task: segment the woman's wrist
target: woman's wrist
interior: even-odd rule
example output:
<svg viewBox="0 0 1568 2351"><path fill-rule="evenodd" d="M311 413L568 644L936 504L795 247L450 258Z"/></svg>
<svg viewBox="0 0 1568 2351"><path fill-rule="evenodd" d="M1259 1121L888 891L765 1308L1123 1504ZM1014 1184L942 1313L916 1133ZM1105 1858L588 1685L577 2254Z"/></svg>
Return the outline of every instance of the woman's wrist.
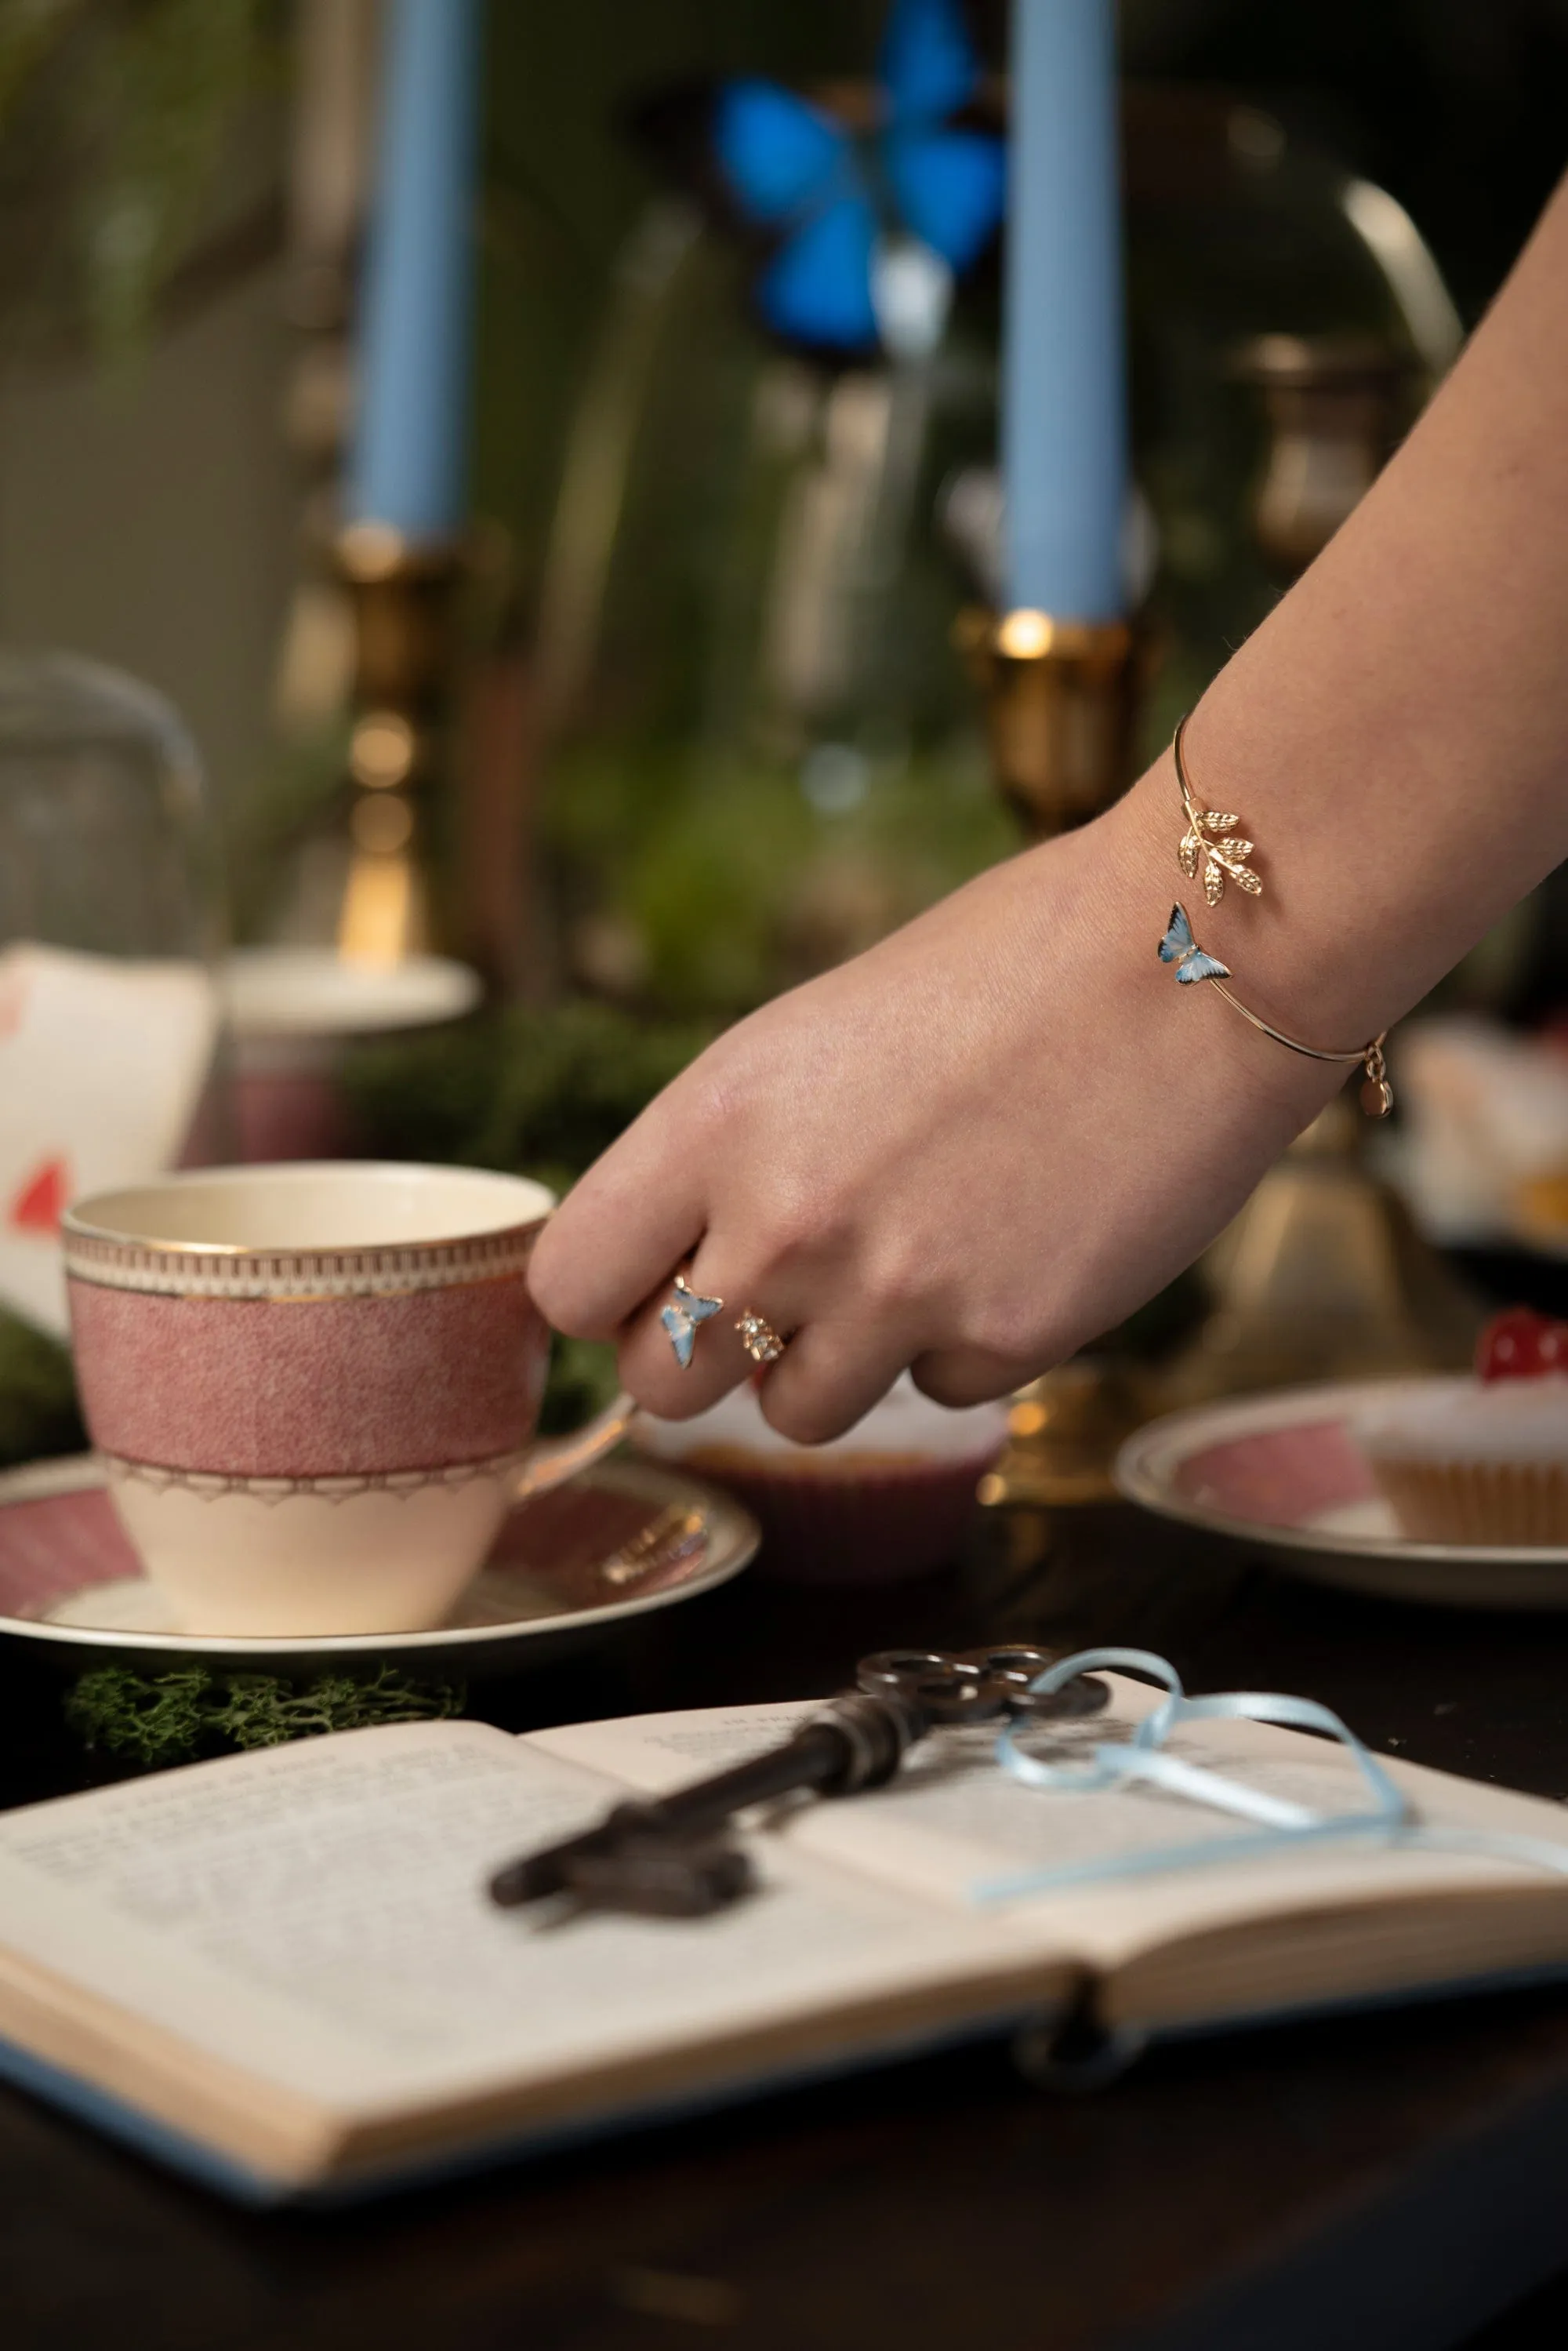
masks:
<svg viewBox="0 0 1568 2351"><path fill-rule="evenodd" d="M1168 752L1111 811L1062 846L1081 862L1082 953L1102 967L1107 1025L1116 1045L1159 1057L1169 1067L1172 1081L1209 1094L1217 1115L1248 1117L1248 1101L1287 1138L1309 1121L1351 1073L1346 1068L1312 1061L1262 1035L1206 986L1177 979L1178 962L1160 956L1174 904L1184 905L1201 946L1221 953L1212 925L1220 909L1207 907L1202 889L1185 875L1176 853L1184 830L1181 799ZM1242 895L1231 925L1238 944L1223 952L1236 996L1249 1002L1261 992L1252 985L1248 916L1259 914L1260 901ZM1303 1020L1291 1033L1316 1045ZM1283 1010L1274 1024L1284 1029L1292 1015Z"/></svg>
<svg viewBox="0 0 1568 2351"><path fill-rule="evenodd" d="M1227 825L1204 828L1194 873L1186 872L1178 852L1190 829L1171 750L1165 753L1130 794L1140 830L1159 841L1162 877L1172 901L1183 904L1201 948L1229 967L1231 990L1268 1024L1323 1053L1352 1053L1371 1041L1409 1007L1408 958L1402 910L1358 863L1355 841L1312 821L1312 793L1283 788L1280 777L1249 768L1228 746L1206 705L1200 705L1184 733L1184 764L1196 810L1228 816ZM1246 868L1258 878L1255 893L1238 887L1232 872L1220 865L1221 890L1211 904L1202 884L1209 835L1243 844Z"/></svg>

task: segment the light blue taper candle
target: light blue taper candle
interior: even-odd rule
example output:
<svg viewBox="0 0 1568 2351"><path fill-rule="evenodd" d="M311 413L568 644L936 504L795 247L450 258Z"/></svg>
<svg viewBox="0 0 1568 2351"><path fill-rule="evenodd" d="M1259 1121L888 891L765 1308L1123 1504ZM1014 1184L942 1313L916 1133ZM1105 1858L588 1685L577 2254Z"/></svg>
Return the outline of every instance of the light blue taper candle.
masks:
<svg viewBox="0 0 1568 2351"><path fill-rule="evenodd" d="M1009 608L1033 608L1059 620L1107 621L1121 615L1124 602L1121 549L1127 483L1126 423L1116 69L1113 0L1013 0L1002 442L1006 505L1006 584Z"/></svg>
<svg viewBox="0 0 1568 2351"><path fill-rule="evenodd" d="M470 368L475 179L481 0L387 0L379 156L361 303L359 413L349 484L349 518L387 524L414 542L448 539L461 528Z"/></svg>

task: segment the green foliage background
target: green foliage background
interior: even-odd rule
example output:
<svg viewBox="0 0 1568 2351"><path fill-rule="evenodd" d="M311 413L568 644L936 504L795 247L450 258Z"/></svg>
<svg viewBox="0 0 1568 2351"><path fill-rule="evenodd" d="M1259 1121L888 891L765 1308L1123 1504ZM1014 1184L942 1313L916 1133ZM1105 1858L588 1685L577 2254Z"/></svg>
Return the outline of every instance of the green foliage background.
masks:
<svg viewBox="0 0 1568 2351"><path fill-rule="evenodd" d="M287 11L282 0L0 0L0 323L7 346L87 337L106 358L125 355L149 329L157 295L211 215L214 183L238 118L260 93L281 90Z"/></svg>

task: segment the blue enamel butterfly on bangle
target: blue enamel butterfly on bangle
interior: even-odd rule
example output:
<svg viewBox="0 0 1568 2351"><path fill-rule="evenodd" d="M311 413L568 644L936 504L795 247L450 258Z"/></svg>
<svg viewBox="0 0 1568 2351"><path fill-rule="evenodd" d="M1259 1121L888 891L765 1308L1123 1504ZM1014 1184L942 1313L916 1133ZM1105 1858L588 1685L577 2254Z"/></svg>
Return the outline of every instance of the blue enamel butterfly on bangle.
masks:
<svg viewBox="0 0 1568 2351"><path fill-rule="evenodd" d="M1180 984L1191 984L1207 979L1224 979L1231 976L1228 967L1197 946L1186 909L1178 904L1173 906L1168 928L1157 949L1162 963L1176 965L1175 977Z"/></svg>
<svg viewBox="0 0 1568 2351"><path fill-rule="evenodd" d="M1309 1046L1272 1025L1241 1001L1225 984L1232 976L1229 967L1197 946L1185 909L1178 904L1173 906L1168 927L1156 950L1161 963L1176 966L1175 976L1179 985L1210 981L1216 992L1253 1028L1296 1054L1319 1061L1364 1067L1364 1082L1361 1091L1362 1107L1369 1117L1387 1116L1395 1101L1383 1054L1385 1031L1354 1051L1326 1050Z"/></svg>

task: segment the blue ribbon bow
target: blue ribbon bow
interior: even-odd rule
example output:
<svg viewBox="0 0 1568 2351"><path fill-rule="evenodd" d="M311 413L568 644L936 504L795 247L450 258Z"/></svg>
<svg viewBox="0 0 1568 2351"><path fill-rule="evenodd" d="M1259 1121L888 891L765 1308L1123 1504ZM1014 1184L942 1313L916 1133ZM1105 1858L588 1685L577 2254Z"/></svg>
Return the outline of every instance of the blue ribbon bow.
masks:
<svg viewBox="0 0 1568 2351"><path fill-rule="evenodd" d="M1011 1723L999 1736L996 1756L1002 1768L1026 1786L1065 1793L1095 1793L1139 1782L1258 1823L1259 1834L1199 1839L1180 1844L1040 1868L981 1882L971 1890L977 1902L998 1901L1088 1881L1117 1879L1281 1853L1313 1843L1364 1835L1398 1845L1466 1852L1568 1875L1568 1843L1427 1826L1386 1770L1332 1709L1311 1699L1277 1693L1238 1691L1189 1698L1173 1665L1154 1652L1106 1646L1077 1653L1047 1669L1030 1685L1033 1694L1051 1696L1081 1674L1097 1670L1127 1671L1162 1683L1167 1695L1124 1741L1097 1743L1087 1763L1051 1763L1027 1753L1018 1742L1029 1718ZM1366 1808L1326 1814L1171 1754L1166 1748L1171 1733L1181 1722L1240 1719L1327 1734L1343 1747L1355 1763L1369 1794Z"/></svg>

